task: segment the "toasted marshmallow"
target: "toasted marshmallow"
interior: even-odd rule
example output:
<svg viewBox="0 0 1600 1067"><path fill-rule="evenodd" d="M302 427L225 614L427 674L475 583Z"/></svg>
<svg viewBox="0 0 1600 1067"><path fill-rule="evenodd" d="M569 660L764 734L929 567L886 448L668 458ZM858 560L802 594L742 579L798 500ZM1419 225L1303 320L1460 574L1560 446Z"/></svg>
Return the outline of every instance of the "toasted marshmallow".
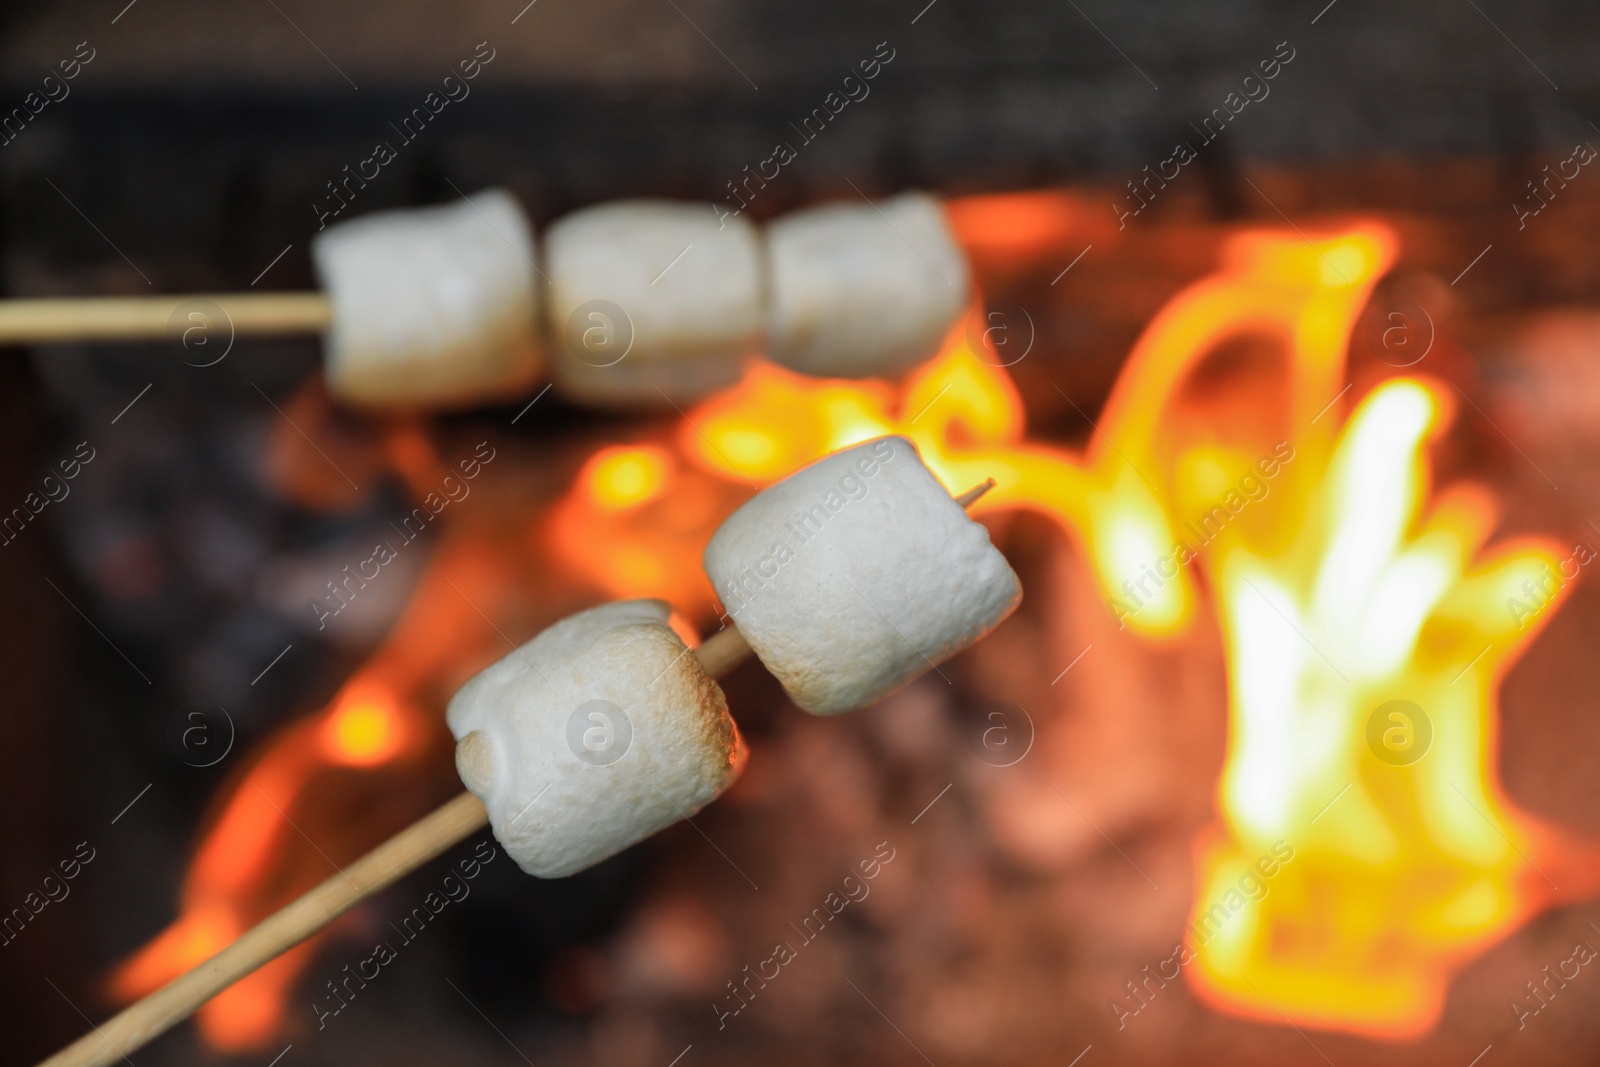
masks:
<svg viewBox="0 0 1600 1067"><path fill-rule="evenodd" d="M937 200L923 193L906 193L874 205L863 203L827 205L793 212L767 225L766 237L770 291L767 354L776 361L809 375L851 378L897 374L936 356L946 335L969 304L970 284L968 265Z"/></svg>
<svg viewBox="0 0 1600 1067"><path fill-rule="evenodd" d="M1015 609L1021 598L1020 582L981 524L973 521L922 463L912 444L903 437L886 437L830 455L759 493L728 518L712 537L703 560L716 593L756 654L802 708L817 714L835 714L872 703L981 638Z"/></svg>
<svg viewBox="0 0 1600 1067"><path fill-rule="evenodd" d="M554 346L553 374L558 388L573 401L603 406L675 403L698 398L737 381L745 360L758 351L765 313L759 234L749 222L736 218L720 222L712 205L648 201L620 201L582 209L554 222L545 238L550 286L548 319Z"/></svg>
<svg viewBox="0 0 1600 1067"><path fill-rule="evenodd" d="M535 242L528 221L510 193L492 188L459 202L433 207L375 213L330 227L312 239L312 256L318 277L333 303L333 321L326 338L326 376L332 395L365 406L454 407L507 399L528 388L542 369L542 358L536 336L540 289L535 283Z"/></svg>
<svg viewBox="0 0 1600 1067"><path fill-rule="evenodd" d="M473 678L451 699L446 720L458 741L457 765L466 786L485 803L494 835L523 870L538 877L563 877L594 865L676 821L693 815L729 786L742 769L747 753L720 688L667 623L669 606L653 599L605 604L562 620Z"/></svg>

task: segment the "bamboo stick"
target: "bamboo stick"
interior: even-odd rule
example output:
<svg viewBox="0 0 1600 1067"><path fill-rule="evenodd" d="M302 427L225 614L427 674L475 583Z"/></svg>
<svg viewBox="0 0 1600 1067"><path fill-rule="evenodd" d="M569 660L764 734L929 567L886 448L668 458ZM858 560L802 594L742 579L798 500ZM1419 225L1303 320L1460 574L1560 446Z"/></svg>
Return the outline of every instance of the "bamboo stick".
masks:
<svg viewBox="0 0 1600 1067"><path fill-rule="evenodd" d="M110 1067L191 1014L218 993L330 924L348 910L487 825L489 814L473 794L464 792L257 924L226 948L135 1003L41 1063L39 1067ZM721 678L751 655L750 646L731 624L702 643L694 653L709 674Z"/></svg>
<svg viewBox="0 0 1600 1067"><path fill-rule="evenodd" d="M230 330L233 335L277 335L315 333L325 330L333 320L330 298L322 292L262 292L197 294L138 297L103 297L0 300L0 345L105 340L181 339L185 330L195 326ZM222 321L215 321L216 309L220 309Z"/></svg>
<svg viewBox="0 0 1600 1067"><path fill-rule="evenodd" d="M138 1001L43 1062L44 1067L105 1067L122 1059L191 1014L215 995L324 927L346 911L487 824L488 814L478 798L464 792L267 918L211 958Z"/></svg>

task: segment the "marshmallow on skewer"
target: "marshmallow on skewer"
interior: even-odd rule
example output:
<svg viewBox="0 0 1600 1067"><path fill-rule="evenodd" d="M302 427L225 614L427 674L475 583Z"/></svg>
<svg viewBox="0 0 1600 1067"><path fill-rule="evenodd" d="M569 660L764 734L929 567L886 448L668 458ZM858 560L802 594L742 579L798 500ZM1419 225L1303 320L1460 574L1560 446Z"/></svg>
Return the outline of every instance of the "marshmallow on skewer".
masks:
<svg viewBox="0 0 1600 1067"><path fill-rule="evenodd" d="M776 361L809 375L855 378L898 373L936 356L947 333L969 304L969 267L937 199L912 191L878 203L826 205L794 212L769 224L766 231L770 292L767 354Z"/></svg>
<svg viewBox="0 0 1600 1067"><path fill-rule="evenodd" d="M280 909L205 961L130 1006L51 1058L50 1064L105 1067L196 1011L203 1003L488 822L517 865L534 876L561 877L593 865L709 803L740 774L747 752L711 674L721 675L754 649L804 707L825 714L868 703L923 671L884 631L844 598L843 585L863 600L875 594L904 617L900 626L873 605L886 625L930 666L980 637L1014 608L1021 595L1014 574L963 511L992 481L952 501L919 461L908 440L884 438L828 457L758 495L720 529L707 552L708 569L721 589L772 592L762 611L751 612L749 599L734 607L761 637L730 626L690 653L669 626L667 605L651 600L616 602L569 617L468 681L452 700L446 715L457 745L457 769L469 789ZM742 585L738 552L774 534L785 547L792 533L809 556L778 550L756 562L758 586ZM810 650L786 611L820 627L821 636ZM788 524L784 514L814 496L821 501ZM834 654L843 670L839 680L827 679ZM773 582L787 565L790 583Z"/></svg>
<svg viewBox="0 0 1600 1067"><path fill-rule="evenodd" d="M313 238L312 254L317 273L332 302L333 322L326 338L326 376L332 394L345 401L372 406L455 406L510 397L530 386L543 365L536 336L539 287L535 285L535 246L531 227L515 199L504 190L490 189L456 203L420 209L376 213L334 226Z"/></svg>
<svg viewBox="0 0 1600 1067"><path fill-rule="evenodd" d="M801 707L816 714L833 714L868 705L981 638L1015 609L1021 598L1020 582L981 524L972 521L923 464L909 440L887 436L834 454L762 491L733 514L714 534L704 555L705 568L720 599L753 650Z"/></svg>
<svg viewBox="0 0 1600 1067"><path fill-rule="evenodd" d="M736 218L720 222L712 205L640 200L608 203L579 210L553 223L545 238L550 286L547 321L554 341L553 375L559 388L572 400L604 406L696 399L738 381L746 357L758 352L765 314L759 233L748 221Z"/></svg>
<svg viewBox="0 0 1600 1067"><path fill-rule="evenodd" d="M563 877L593 865L698 810L730 786L743 767L747 752L718 686L667 623L668 605L654 599L605 604L562 620L470 680L452 699L446 717L458 744L456 765L466 786L486 805L494 835L525 872L544 878Z"/></svg>

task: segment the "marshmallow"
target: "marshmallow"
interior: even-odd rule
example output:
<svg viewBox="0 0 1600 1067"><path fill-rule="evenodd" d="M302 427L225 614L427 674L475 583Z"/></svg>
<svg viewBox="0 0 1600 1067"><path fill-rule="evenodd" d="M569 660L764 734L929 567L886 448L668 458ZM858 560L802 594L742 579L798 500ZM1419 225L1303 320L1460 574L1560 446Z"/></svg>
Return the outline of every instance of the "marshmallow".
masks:
<svg viewBox="0 0 1600 1067"><path fill-rule="evenodd" d="M536 338L538 307L532 229L515 200L504 190L490 189L461 202L420 209L376 213L331 227L312 239L312 255L316 271L333 304L333 322L326 338L326 374L331 392L341 399L363 405L452 406L510 397L531 384L542 365Z"/></svg>
<svg viewBox="0 0 1600 1067"><path fill-rule="evenodd" d="M555 350L553 375L559 388L572 399L605 406L696 399L738 381L745 358L758 352L764 317L762 268L758 231L742 218L719 221L712 205L625 200L583 209L556 221L546 235L550 288L548 317Z"/></svg>
<svg viewBox="0 0 1600 1067"><path fill-rule="evenodd" d="M936 356L947 333L966 308L970 289L968 267L938 201L924 193L906 193L877 204L828 205L795 212L768 224L766 234L770 288L768 355L776 361L809 375L855 378L898 373Z"/></svg>
<svg viewBox="0 0 1600 1067"><path fill-rule="evenodd" d="M524 871L539 877L562 877L592 866L681 818L690 817L730 785L742 769L747 753L720 688L667 624L669 606L655 599L605 604L562 620L467 682L450 702L446 720L458 741L457 766L467 787L485 803L495 836Z"/></svg>
<svg viewBox="0 0 1600 1067"><path fill-rule="evenodd" d="M886 437L833 454L771 486L743 505L714 533L703 559L716 593L756 654L802 708L817 714L834 714L868 705L978 640L1014 610L1022 597L1018 580L981 525L972 521L922 463L911 443L903 437Z"/></svg>

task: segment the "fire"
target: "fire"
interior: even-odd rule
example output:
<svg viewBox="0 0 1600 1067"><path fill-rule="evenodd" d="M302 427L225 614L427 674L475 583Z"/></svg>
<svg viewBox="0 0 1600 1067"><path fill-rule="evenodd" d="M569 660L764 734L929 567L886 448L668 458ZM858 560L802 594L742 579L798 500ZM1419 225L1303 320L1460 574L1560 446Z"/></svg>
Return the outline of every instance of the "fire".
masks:
<svg viewBox="0 0 1600 1067"><path fill-rule="evenodd" d="M1098 439L1085 456L1059 447L1025 442L1023 404L1010 378L984 349L975 350L959 329L951 335L941 356L913 374L899 391L879 382L817 381L765 363L754 366L741 383L692 410L678 431L678 446L694 465L730 481L764 486L830 452L889 433L910 437L932 471L955 493L993 476L998 485L972 509L975 515L1026 507L1051 516L1087 545L1111 596L1122 595L1111 579L1120 580L1173 541L1153 486L1146 485L1125 452ZM1183 586L1176 585L1131 620L1137 630L1155 635L1175 631L1187 618L1191 598Z"/></svg>
<svg viewBox="0 0 1600 1067"><path fill-rule="evenodd" d="M322 748L327 758L335 762L355 766L370 766L390 761L400 752L405 739L405 723L390 702L369 697L347 699L335 706L321 729Z"/></svg>
<svg viewBox="0 0 1600 1067"><path fill-rule="evenodd" d="M625 510L637 507L656 499L664 490L674 467L673 459L666 450L655 446L628 447L618 446L604 449L595 454L580 474L580 482L592 490L593 500L599 507L611 510Z"/></svg>
<svg viewBox="0 0 1600 1067"><path fill-rule="evenodd" d="M439 551L394 633L323 711L280 732L236 781L194 857L177 920L116 972L115 994L133 998L206 958L268 912L329 874L334 860L296 833L304 797L335 773L409 773L444 749L439 709L464 678L506 650L497 616L519 640L537 629L517 551L557 561L603 596L659 596L675 604L686 639L715 604L697 561L711 531L753 492L827 453L887 433L907 435L950 490L996 479L974 514L1024 508L1052 517L1076 543L1110 612L1141 639L1178 640L1208 602L1226 638L1231 737L1213 825L1197 843L1190 972L1202 998L1224 1011L1394 1038L1421 1035L1437 1018L1452 971L1560 895L1595 889L1600 864L1557 864L1563 836L1513 809L1495 779L1496 690L1507 669L1552 613L1557 593L1542 599L1532 623L1505 608L1561 556L1550 542L1525 538L1485 551L1495 512L1486 490L1466 485L1433 491L1426 450L1452 414L1442 389L1423 378L1392 379L1369 390L1341 420L1350 329L1396 251L1387 228L1364 222L1321 233L1243 232L1227 242L1219 268L1165 306L1141 336L1082 450L1027 441L1022 400L998 359L955 329L941 356L899 382L815 380L757 360L737 385L694 406L668 434L597 449L548 513L516 525L516 546L469 526ZM1105 235L1062 193L958 201L951 216L977 258L1021 258ZM230 990L201 1011L201 1033L222 1049L258 1045L279 1027L288 990L314 950L310 942ZM439 465L421 434L393 430L384 447L418 491L436 483ZM1241 876L1263 856L1276 857L1265 897L1233 908ZM404 822L399 814L334 847L334 858L353 857ZM1391 755L1412 745L1427 750L1410 764Z"/></svg>
<svg viewBox="0 0 1600 1067"><path fill-rule="evenodd" d="M1188 934L1199 996L1227 1012L1394 1039L1421 1036L1437 1021L1450 975L1472 956L1551 903L1600 888L1600 857L1514 809L1495 780L1496 691L1504 674L1559 602L1549 583L1562 555L1551 541L1524 537L1484 551L1496 515L1488 491L1468 483L1432 493L1426 447L1448 423L1452 406L1437 384L1403 377L1373 387L1346 422L1339 417L1351 331L1375 284L1395 258L1395 239L1384 226L1365 222L1318 235L1249 231L1228 242L1220 269L1176 297L1146 328L1082 453L1025 441L1022 405L1007 375L955 333L942 356L894 391L882 383L817 382L760 364L738 386L698 406L678 429L678 448L691 464L731 481L763 486L823 454L887 432L908 435L947 486L958 489L992 475L999 484L974 510L1031 509L1052 517L1081 544L1110 610L1140 636L1172 641L1189 628L1204 588L1226 637L1231 733L1215 824L1196 845L1198 890ZM1234 909L1241 875L1284 849L1262 900ZM1265 350L1218 374L1207 363L1240 342Z"/></svg>
<svg viewBox="0 0 1600 1067"><path fill-rule="evenodd" d="M1394 239L1382 227L1363 225L1324 235L1244 234L1232 241L1221 270L1171 301L1137 343L1101 420L1102 464L1138 471L1095 507L1092 521L1139 548L1094 556L1113 611L1134 627L1154 607L1156 637L1180 632L1196 576L1208 587L1226 642L1231 732L1215 823L1196 844L1197 892L1186 934L1198 994L1217 1008L1275 1023L1285 1020L1392 1040L1422 1036L1439 1018L1449 978L1466 960L1554 901L1595 891L1600 857L1514 809L1495 778L1496 693L1506 671L1550 616L1560 596L1549 581L1562 554L1551 541L1524 537L1484 551L1496 515L1487 490L1468 484L1431 492L1426 446L1448 424L1451 406L1439 385L1401 377L1372 388L1342 427L1332 411L1346 388L1345 355L1352 327L1373 285L1394 258ZM1248 364L1224 387L1203 384L1205 359L1231 341L1253 337L1274 344L1280 358Z"/></svg>
<svg viewBox="0 0 1600 1067"><path fill-rule="evenodd" d="M1506 606L1543 567L1559 565L1553 546L1529 539L1479 555L1495 516L1485 496L1466 488L1445 496L1426 515L1426 443L1445 418L1442 397L1422 381L1386 382L1362 402L1335 446L1325 479L1310 489L1310 515L1284 551L1264 556L1248 535L1225 531L1212 550L1218 605L1227 638L1235 732L1219 792L1224 816L1214 835L1200 846L1201 878L1190 933L1206 998L1235 1011L1272 1019L1278 1010L1315 1025L1395 1038L1419 1036L1437 1019L1452 969L1554 899L1555 837L1510 808L1493 777L1495 689L1508 664L1533 635ZM1222 921L1210 908L1275 840L1295 849L1258 906ZM1366 721L1376 712L1380 729L1374 745Z"/></svg>
<svg viewBox="0 0 1600 1067"><path fill-rule="evenodd" d="M1372 230L1366 236L1336 235L1311 244L1294 237L1249 239L1232 271L1175 301L1166 316L1199 327L1239 327L1240 311L1276 280L1281 331L1289 345L1288 417L1263 436L1271 410L1231 431L1232 418L1213 420L1215 441L1173 455L1169 470L1246 470L1274 431L1294 449L1267 501L1223 524L1194 555L1214 599L1226 643L1231 731L1216 823L1197 845L1197 894L1186 934L1201 998L1226 1010L1274 1022L1284 1019L1391 1040L1421 1037L1440 1017L1449 978L1466 960L1551 903L1596 889L1597 855L1513 808L1495 777L1497 690L1506 671L1551 615L1559 596L1554 588L1536 613L1512 609L1560 565L1557 544L1524 537L1484 550L1497 515L1487 491L1470 483L1432 492L1426 446L1449 422L1452 406L1440 386L1419 377L1385 380L1362 399L1342 428L1325 413L1344 382L1343 351L1363 296L1390 259L1390 241ZM1203 352L1156 324L1134 358L1177 365ZM1198 477L1173 494L1172 520L1213 507L1217 491ZM1265 895L1256 902L1239 899L1246 871ZM1287 849L1293 861L1253 866ZM1271 396L1259 380L1244 387Z"/></svg>

